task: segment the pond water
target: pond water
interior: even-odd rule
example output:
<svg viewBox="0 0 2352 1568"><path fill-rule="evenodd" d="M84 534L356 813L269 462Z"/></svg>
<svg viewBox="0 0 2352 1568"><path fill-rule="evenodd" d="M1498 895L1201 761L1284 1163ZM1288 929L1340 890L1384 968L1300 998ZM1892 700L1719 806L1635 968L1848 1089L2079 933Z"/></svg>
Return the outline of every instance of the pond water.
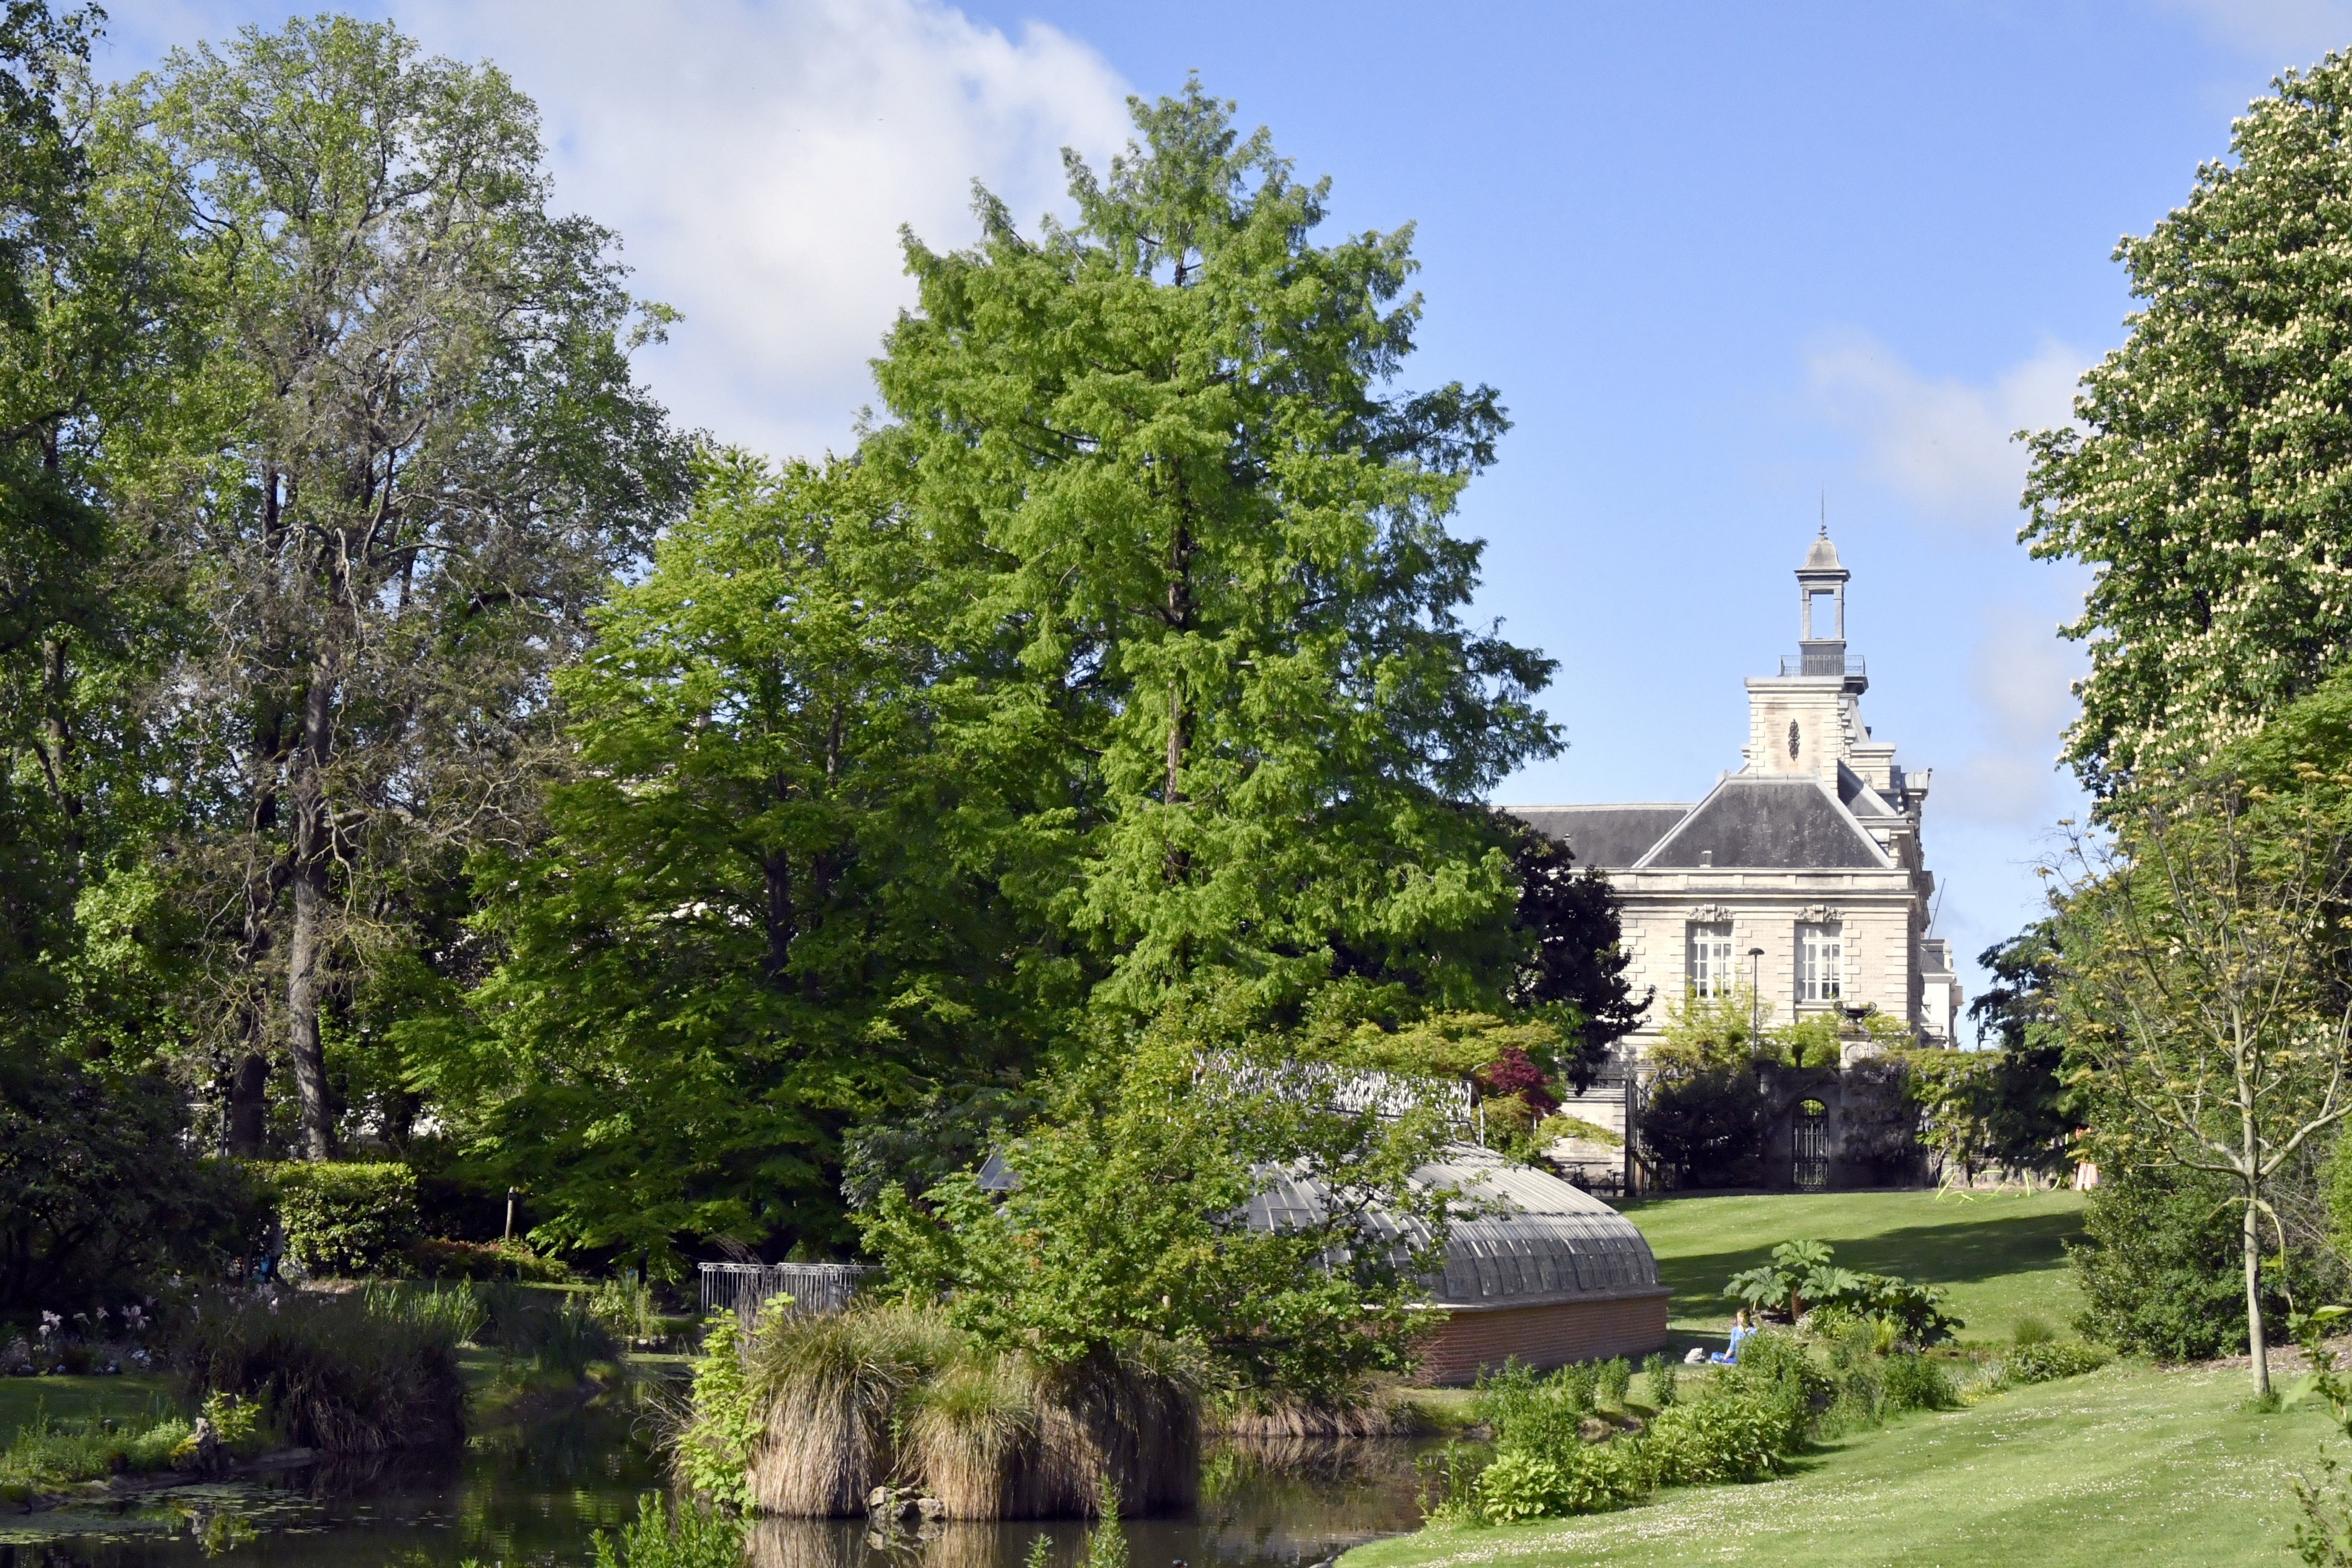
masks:
<svg viewBox="0 0 2352 1568"><path fill-rule="evenodd" d="M463 1449L320 1467L249 1481L181 1488L109 1508L0 1516L0 1568L453 1568L464 1562L573 1568L591 1561L591 1534L634 1515L640 1496L664 1484L651 1445L654 1406L635 1385L557 1417L474 1436ZM1166 1568L1172 1563L1275 1568L1318 1563L1356 1543L1418 1527L1416 1457L1431 1446L1423 1440L1295 1440L1283 1444L1212 1446L1204 1465L1202 1505L1192 1517L1129 1521L1126 1529L1134 1568ZM1087 1527L1077 1521L929 1525L921 1536L871 1537L863 1521L761 1521L754 1524L748 1568L1019 1568L1034 1537L1046 1535L1057 1566L1078 1560Z"/></svg>

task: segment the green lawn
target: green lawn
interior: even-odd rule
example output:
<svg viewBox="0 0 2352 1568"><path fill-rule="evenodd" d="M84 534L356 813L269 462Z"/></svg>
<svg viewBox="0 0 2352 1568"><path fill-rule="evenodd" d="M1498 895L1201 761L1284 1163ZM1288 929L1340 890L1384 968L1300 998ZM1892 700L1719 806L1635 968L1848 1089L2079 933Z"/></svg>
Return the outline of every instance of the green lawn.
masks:
<svg viewBox="0 0 2352 1568"><path fill-rule="evenodd" d="M167 1413L178 1413L175 1379L161 1373L106 1376L0 1377L0 1447L4 1447L41 1411L53 1417L113 1416L144 1421L157 1407Z"/></svg>
<svg viewBox="0 0 2352 1568"><path fill-rule="evenodd" d="M2078 1233L2083 1195L2070 1191L1941 1195L1927 1190L1655 1199L1627 1204L1623 1210L1649 1239L1664 1281L1674 1291L1669 1318L1679 1336L1720 1335L1727 1331L1732 1305L1720 1295L1724 1282L1737 1271L1765 1261L1773 1244L1800 1237L1831 1243L1842 1266L1946 1286L1951 1310L1967 1321L1963 1340L2007 1339L2018 1317L2031 1313L2064 1331L2082 1304L2063 1254L2063 1239Z"/></svg>
<svg viewBox="0 0 2352 1568"><path fill-rule="evenodd" d="M1628 1512L1496 1529L1433 1531L1371 1544L1348 1553L1343 1568L1573 1568L1580 1564L1736 1563L1759 1568L1860 1568L1907 1563L1948 1568L2088 1568L2118 1563L2273 1564L2288 1560L2295 1516L2289 1478L2310 1467L2329 1423L2307 1406L2268 1416L2246 1413L2244 1373L2126 1367L2019 1391L1958 1412L1906 1417L1807 1456L1791 1477L1765 1484L1673 1489Z"/></svg>

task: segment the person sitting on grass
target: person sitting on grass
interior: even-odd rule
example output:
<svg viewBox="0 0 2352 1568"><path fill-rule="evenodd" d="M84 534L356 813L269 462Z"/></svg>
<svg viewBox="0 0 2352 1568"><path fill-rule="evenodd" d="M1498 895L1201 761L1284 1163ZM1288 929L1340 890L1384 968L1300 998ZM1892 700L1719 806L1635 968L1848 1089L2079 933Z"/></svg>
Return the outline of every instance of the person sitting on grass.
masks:
<svg viewBox="0 0 2352 1568"><path fill-rule="evenodd" d="M1736 1313L1730 1335L1729 1346L1726 1352L1711 1355L1707 1360L1714 1364L1735 1365L1741 1342L1756 1331L1749 1320L1748 1310L1743 1308Z"/></svg>

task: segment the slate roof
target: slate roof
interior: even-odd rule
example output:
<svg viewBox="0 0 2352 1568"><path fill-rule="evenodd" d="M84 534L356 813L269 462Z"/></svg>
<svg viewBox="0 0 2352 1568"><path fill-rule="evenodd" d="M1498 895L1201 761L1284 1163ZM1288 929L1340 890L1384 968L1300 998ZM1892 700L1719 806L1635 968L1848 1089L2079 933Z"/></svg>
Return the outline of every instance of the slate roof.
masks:
<svg viewBox="0 0 2352 1568"><path fill-rule="evenodd" d="M1801 777L1730 774L1642 860L1643 869L1697 868L1703 852L1711 852L1711 867L1769 869L1887 868L1892 863L1834 795L1812 779Z"/></svg>
<svg viewBox="0 0 2352 1568"><path fill-rule="evenodd" d="M1578 863L1583 866L1621 869L1631 867L1693 809L1688 803L1507 806L1501 810L1551 837L1566 842Z"/></svg>

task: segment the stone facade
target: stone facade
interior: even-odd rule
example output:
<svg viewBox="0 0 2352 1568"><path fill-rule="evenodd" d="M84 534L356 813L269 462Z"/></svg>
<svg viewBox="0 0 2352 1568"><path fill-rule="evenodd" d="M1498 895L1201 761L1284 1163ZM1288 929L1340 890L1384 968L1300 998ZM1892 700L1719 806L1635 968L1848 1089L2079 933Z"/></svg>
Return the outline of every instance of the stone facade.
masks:
<svg viewBox="0 0 2352 1568"><path fill-rule="evenodd" d="M1951 1046L1962 998L1946 942L1927 933L1935 883L1921 852L1921 819L1931 777L1905 768L1861 719L1860 700L1869 688L1864 660L1846 650L1843 616L1848 574L1824 531L1799 569L1801 650L1771 675L1748 678L1749 720L1741 764L1695 802L1506 807L1513 815L1566 843L1580 863L1605 870L1622 900L1626 975L1637 993L1654 988L1655 1002L1600 1085L1570 1105L1569 1112L1622 1134L1627 1089L1661 1037L1668 1008L1689 992L1730 994L1752 982L1768 1027L1814 1013L1872 1007L1906 1024L1924 1045Z"/></svg>

